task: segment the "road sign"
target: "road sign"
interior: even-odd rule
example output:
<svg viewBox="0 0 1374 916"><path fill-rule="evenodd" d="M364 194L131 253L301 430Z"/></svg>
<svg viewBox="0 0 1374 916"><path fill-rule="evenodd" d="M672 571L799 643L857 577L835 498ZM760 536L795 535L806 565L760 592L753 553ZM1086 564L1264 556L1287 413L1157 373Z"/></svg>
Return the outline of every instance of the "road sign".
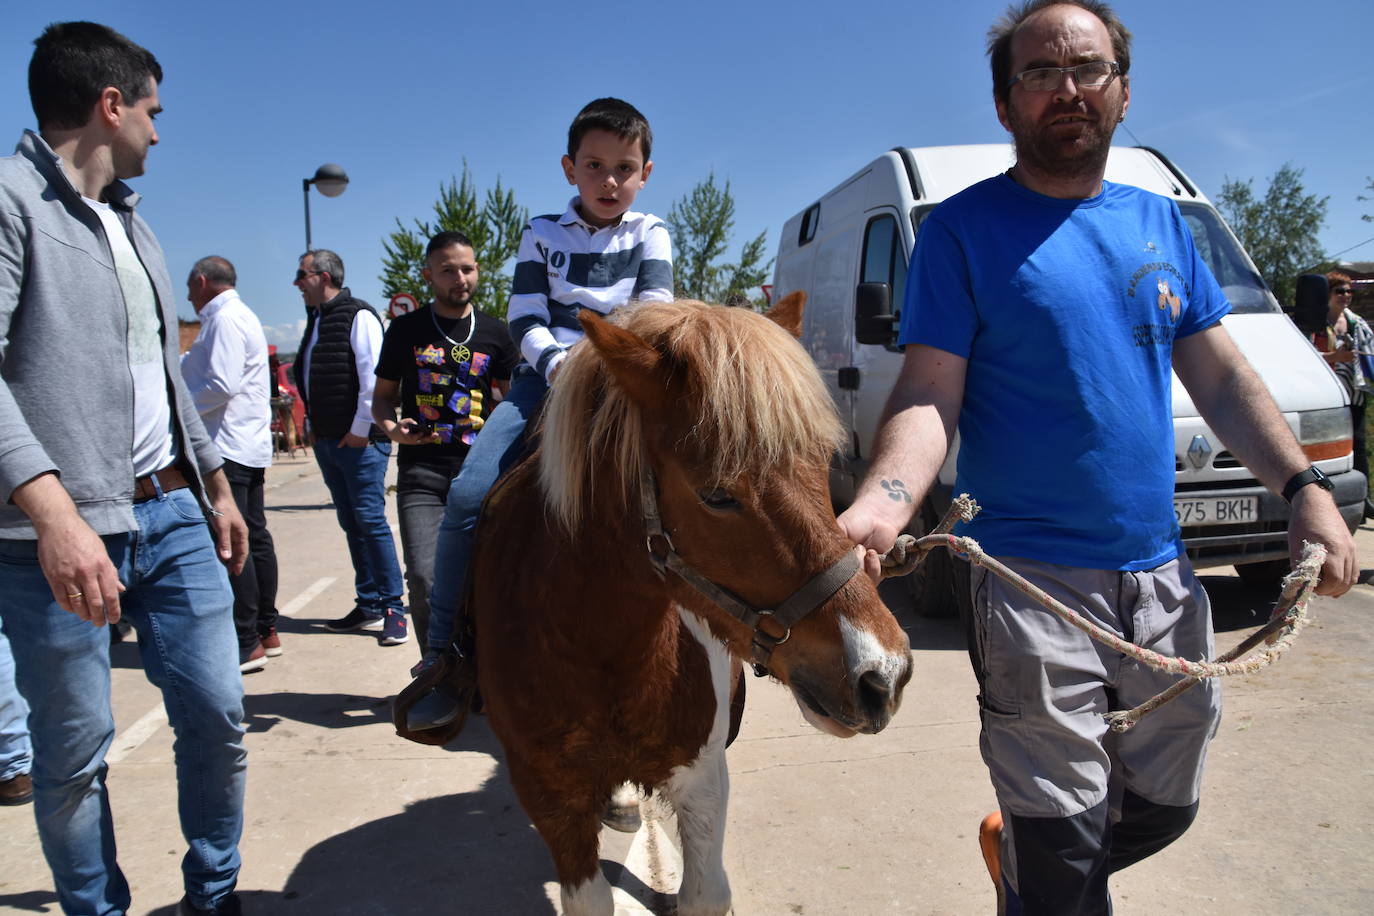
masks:
<svg viewBox="0 0 1374 916"><path fill-rule="evenodd" d="M388 310L388 317L392 319L404 314L415 311L419 308L419 303L415 297L407 293L399 293L391 297Z"/></svg>

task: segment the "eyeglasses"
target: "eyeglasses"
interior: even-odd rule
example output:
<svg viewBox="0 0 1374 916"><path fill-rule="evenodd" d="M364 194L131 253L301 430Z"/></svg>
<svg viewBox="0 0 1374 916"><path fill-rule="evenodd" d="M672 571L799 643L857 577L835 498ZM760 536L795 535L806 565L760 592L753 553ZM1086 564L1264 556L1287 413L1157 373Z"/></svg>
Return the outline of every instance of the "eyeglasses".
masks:
<svg viewBox="0 0 1374 916"><path fill-rule="evenodd" d="M1072 74L1075 83L1079 88L1094 90L1104 87L1121 70L1115 61L1098 60L1069 67L1044 67L1028 69L1014 76L1007 84L1008 89L1019 83L1024 90L1032 92L1051 91L1058 88L1065 73Z"/></svg>
<svg viewBox="0 0 1374 916"><path fill-rule="evenodd" d="M1342 287L1335 287L1330 290L1331 295L1349 295L1353 294L1353 288L1346 286Z"/></svg>
<svg viewBox="0 0 1374 916"><path fill-rule="evenodd" d="M326 272L321 270L308 270L298 269L296 272L294 282L299 282L308 276L320 274Z"/></svg>

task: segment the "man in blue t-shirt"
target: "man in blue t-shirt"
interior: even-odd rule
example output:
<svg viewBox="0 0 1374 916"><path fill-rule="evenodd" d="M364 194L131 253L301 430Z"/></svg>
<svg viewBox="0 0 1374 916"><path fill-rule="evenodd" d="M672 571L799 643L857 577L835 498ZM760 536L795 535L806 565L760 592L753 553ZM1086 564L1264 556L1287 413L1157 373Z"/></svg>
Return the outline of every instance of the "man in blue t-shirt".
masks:
<svg viewBox="0 0 1374 916"><path fill-rule="evenodd" d="M1006 173L974 186L935 209L923 223L913 257L899 340L906 346L902 371L888 402L869 474L841 523L855 541L877 551L888 550L939 471L956 426L961 436L957 490L972 493L983 509L967 530L987 551L1099 625L1167 656L1212 657L1210 607L1184 552L1172 508L1174 466L1170 369L1176 371L1205 420L1263 483L1291 498L1290 545L1321 541L1329 549L1318 592L1337 596L1352 587L1357 571L1353 542L1328 491L1323 489L1269 394L1219 322L1230 309L1172 201L1103 180L1111 136L1129 106L1129 34L1109 7L1095 0L1035 0L1012 9L989 35L998 119L1014 138L1018 162ZM1137 705L1176 679L1145 669L1097 643L978 567L972 577L976 667L982 713L981 745L1000 807L979 834L1005 913L1102 914L1110 912L1107 875L1158 851L1183 833L1195 816L1205 749L1220 717L1220 691L1209 680L1109 742L1103 712Z"/></svg>

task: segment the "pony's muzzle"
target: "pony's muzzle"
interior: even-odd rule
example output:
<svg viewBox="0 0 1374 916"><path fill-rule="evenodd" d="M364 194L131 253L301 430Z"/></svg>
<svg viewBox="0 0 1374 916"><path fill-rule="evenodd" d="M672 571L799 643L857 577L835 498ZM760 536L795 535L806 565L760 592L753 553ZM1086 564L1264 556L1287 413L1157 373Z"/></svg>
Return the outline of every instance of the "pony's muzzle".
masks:
<svg viewBox="0 0 1374 916"><path fill-rule="evenodd" d="M876 667L864 672L858 679L856 691L856 705L861 714L861 723L858 730L867 733L875 733L886 727L900 704L901 690L910 675L910 665L906 664L899 672L894 672L890 666Z"/></svg>

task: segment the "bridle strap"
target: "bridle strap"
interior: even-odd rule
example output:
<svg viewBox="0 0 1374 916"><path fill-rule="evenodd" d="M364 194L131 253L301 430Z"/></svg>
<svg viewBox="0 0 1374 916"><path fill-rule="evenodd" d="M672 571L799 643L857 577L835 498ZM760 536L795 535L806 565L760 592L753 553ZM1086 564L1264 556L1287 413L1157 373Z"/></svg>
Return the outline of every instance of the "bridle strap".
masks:
<svg viewBox="0 0 1374 916"><path fill-rule="evenodd" d="M646 547L652 563L662 577L665 570L671 571L695 590L752 629L751 659L756 676L766 676L772 651L788 639L792 628L809 613L824 604L860 570L861 562L853 550L846 551L827 568L814 576L774 609L758 608L704 576L682 558L662 524L657 502L657 486L654 474L646 465L642 476L641 499L646 528Z"/></svg>

